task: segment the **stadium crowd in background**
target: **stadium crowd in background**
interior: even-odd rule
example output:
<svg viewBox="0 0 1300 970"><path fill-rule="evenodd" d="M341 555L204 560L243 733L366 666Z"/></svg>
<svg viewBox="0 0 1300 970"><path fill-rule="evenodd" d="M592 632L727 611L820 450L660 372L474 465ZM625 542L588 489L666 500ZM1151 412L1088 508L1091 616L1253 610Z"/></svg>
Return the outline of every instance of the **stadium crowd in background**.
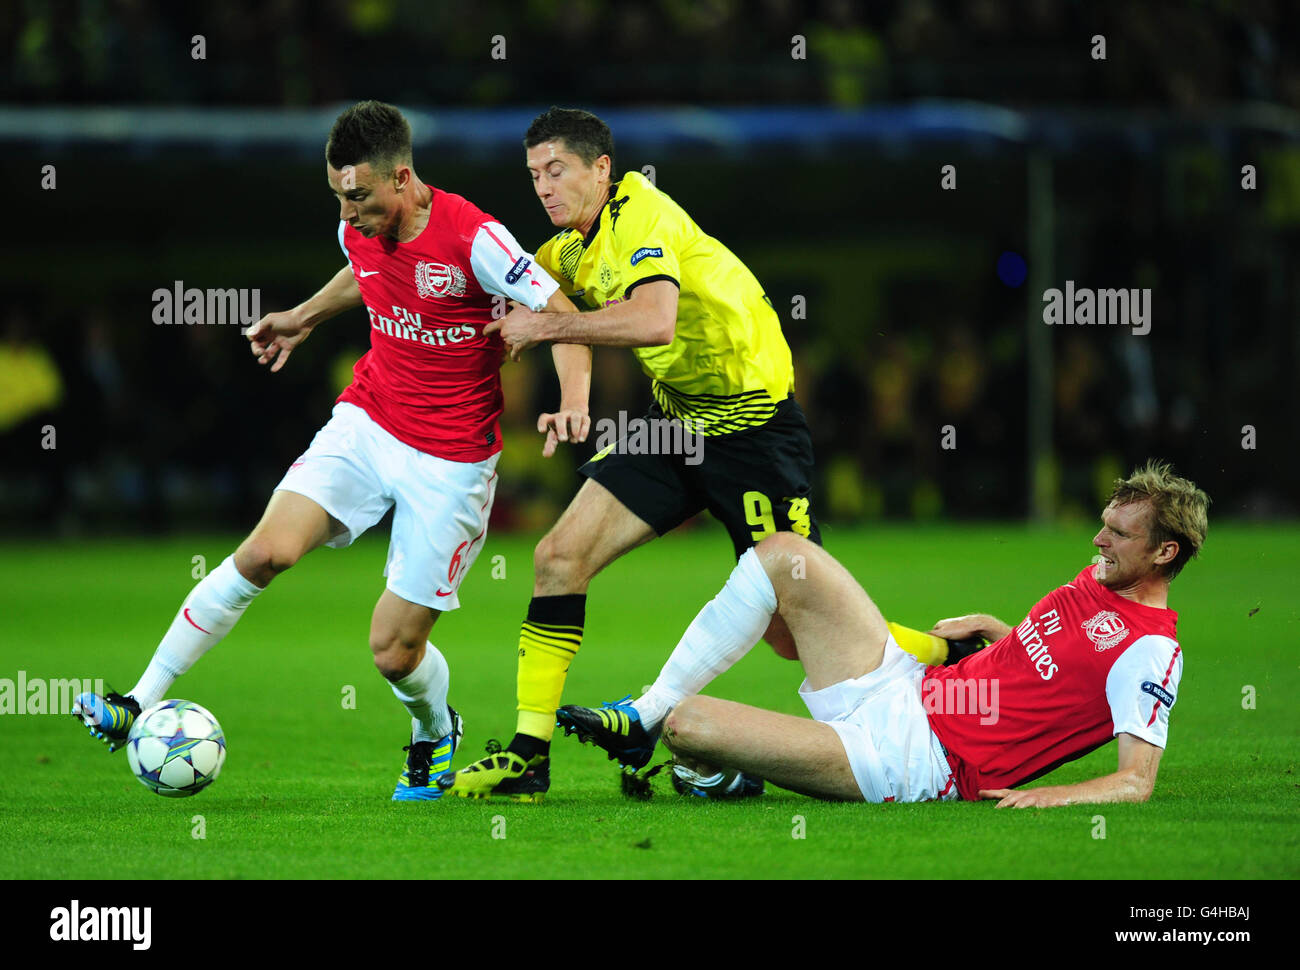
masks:
<svg viewBox="0 0 1300 970"><path fill-rule="evenodd" d="M227 3L197 9L137 0L116 5L31 3L12 8L0 22L0 47L12 52L11 101L95 104L167 100L183 104L310 105L347 100L363 89L382 100L479 106L573 102L574 93L597 86L601 102L789 104L828 102L847 107L917 97L977 98L1007 103L1114 102L1174 107L1203 106L1235 99L1300 103L1300 54L1279 39L1300 34L1300 11L1286 0L1253 0L1243 3L1066 4L1044 0L891 0L885 3L769 1L754 5L737 2L530 3L524 11L508 0L457 5L405 0L348 0ZM1097 35L1123 54L1098 89L1087 62L1073 57L1072 39ZM212 59L240 51L240 62L219 71L193 71L189 42L193 34L204 34ZM465 84L497 35L506 37L510 69ZM810 71L788 55L794 35L806 38ZM592 73L591 50L613 55ZM427 52L437 49L443 70L431 71ZM544 49L529 47L528 36L548 36ZM370 67L378 56L386 65L380 77Z"/></svg>
<svg viewBox="0 0 1300 970"><path fill-rule="evenodd" d="M889 105L921 96L1047 108L1078 147L1055 157L1056 274L1099 286L1154 286L1156 323L1146 339L1099 340L1084 330L1054 332L1052 478L1061 513L1085 519L1113 476L1156 450L1182 467L1214 467L1211 487L1225 513L1265 517L1296 512L1300 468L1259 475L1243 448L1244 425L1281 441L1298 432L1288 381L1297 367L1295 267L1300 260L1300 160L1293 149L1223 131L1141 154L1086 142L1074 109L1147 106L1155 119L1212 117L1236 109L1260 118L1300 103L1300 62L1293 44L1300 9L1291 3L1071 5L1025 0L795 4L536 4L481 3L435 18L412 0L335 0L330 3L220 4L193 11L169 4L24 4L0 15L0 47L12 53L0 95L10 105L319 107L360 94L433 109L568 102L589 89L601 104ZM1025 152L1015 148L988 159L979 146L957 153L960 206L940 197L933 174L946 159L933 152L790 158L791 208L843 214L820 223L815 251L745 199L764 186L744 155L662 153L660 177L705 230L732 239L776 303L795 359L797 389L815 435L818 506L828 521L1025 515L1026 447L1026 292L1003 284L992 270L1002 251L1025 248ZM130 143L118 153L90 148L60 159L61 188L39 200L50 209L105 178L118 188L95 202L102 217L84 231L75 264L64 265L57 218L32 227L28 245L0 268L9 303L1 332L7 358L52 363L61 395L31 394L0 430L0 519L8 529L75 532L241 527L326 404L336 396L367 339L359 315L306 351L322 358L266 390L231 330L192 326L161 332L147 319L153 287L202 272L219 285L263 284L254 264L276 258L284 283L263 290L264 305L286 305L330 257L316 225L286 230L269 251L240 226L196 223L184 236L140 235L130 219L134 199L253 173L268 192L293 192L317 161L212 152L206 145L176 150L146 177ZM544 528L564 506L587 449L547 465L536 452L531 416L553 389L544 369L527 360L505 368L503 487L495 504L495 527ZM440 157L438 178L495 211L533 211L526 176L514 153L489 166L450 154ZM591 416L643 412L649 397L628 354L596 352ZM225 417L241 398L273 393L283 416L235 457L223 445ZM49 159L43 141L13 136L6 154L38 165ZM1111 53L1104 72L1073 42L1104 33ZM1272 171L1253 193L1238 189L1243 158ZM22 461L47 424L59 428L59 448ZM525 247L545 239L548 226L511 218ZM508 69L494 70L489 39L504 31ZM806 199L840 178L853 188L840 199ZM584 53L595 48L617 55L593 74ZM1247 232L1259 245L1225 248L1222 241ZM528 30L554 38L542 52L529 47ZM192 59L193 35L206 37L206 62ZM942 450L940 428L956 428L956 450ZM806 60L790 56L794 36L807 39ZM804 318L789 309L796 295L808 301ZM849 301L834 286L860 279ZM367 66L380 52L389 68L377 74ZM445 69L428 69L430 48Z"/></svg>

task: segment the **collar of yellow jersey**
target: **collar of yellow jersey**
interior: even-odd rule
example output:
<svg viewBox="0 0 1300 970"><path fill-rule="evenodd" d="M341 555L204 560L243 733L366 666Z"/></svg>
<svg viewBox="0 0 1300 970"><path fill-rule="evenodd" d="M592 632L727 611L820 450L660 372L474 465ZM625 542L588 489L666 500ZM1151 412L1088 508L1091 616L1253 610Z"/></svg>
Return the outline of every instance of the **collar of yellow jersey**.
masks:
<svg viewBox="0 0 1300 970"><path fill-rule="evenodd" d="M607 200L598 214L588 234L583 237L583 248L587 249L598 234L607 212L611 201L616 197L616 192L621 182L612 182L609 187Z"/></svg>

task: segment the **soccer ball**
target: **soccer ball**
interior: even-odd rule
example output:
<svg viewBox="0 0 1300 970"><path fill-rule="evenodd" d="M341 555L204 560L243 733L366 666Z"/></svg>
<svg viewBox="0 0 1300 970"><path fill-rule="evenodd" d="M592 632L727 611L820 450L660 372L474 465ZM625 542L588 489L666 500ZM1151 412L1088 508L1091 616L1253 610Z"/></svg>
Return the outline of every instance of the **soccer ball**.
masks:
<svg viewBox="0 0 1300 970"><path fill-rule="evenodd" d="M226 746L223 730L211 713L198 704L183 700L165 700L139 714L129 731L126 749L130 768L140 782L158 794L170 797L181 797L193 795L205 788L217 777L225 760Z"/></svg>
<svg viewBox="0 0 1300 970"><path fill-rule="evenodd" d="M724 769L710 776L704 776L682 764L674 761L670 777L674 788L680 795L719 800L727 800L757 796L764 793L764 780L743 773L734 769Z"/></svg>

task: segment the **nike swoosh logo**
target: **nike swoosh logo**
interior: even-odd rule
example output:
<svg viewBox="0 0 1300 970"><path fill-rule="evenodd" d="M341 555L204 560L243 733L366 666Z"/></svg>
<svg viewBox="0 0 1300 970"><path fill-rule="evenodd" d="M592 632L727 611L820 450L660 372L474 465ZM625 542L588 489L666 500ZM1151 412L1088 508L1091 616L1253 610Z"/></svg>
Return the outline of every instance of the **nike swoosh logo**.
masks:
<svg viewBox="0 0 1300 970"><path fill-rule="evenodd" d="M376 274L381 271L366 271L358 268L357 273L362 277L366 277Z"/></svg>
<svg viewBox="0 0 1300 970"><path fill-rule="evenodd" d="M183 610L184 618L193 626L200 631L210 635L210 631L206 630L198 625L191 617L188 607Z"/></svg>
<svg viewBox="0 0 1300 970"><path fill-rule="evenodd" d="M435 595L439 597L443 597L451 595L453 591L449 590L445 592L439 590L435 592Z"/></svg>

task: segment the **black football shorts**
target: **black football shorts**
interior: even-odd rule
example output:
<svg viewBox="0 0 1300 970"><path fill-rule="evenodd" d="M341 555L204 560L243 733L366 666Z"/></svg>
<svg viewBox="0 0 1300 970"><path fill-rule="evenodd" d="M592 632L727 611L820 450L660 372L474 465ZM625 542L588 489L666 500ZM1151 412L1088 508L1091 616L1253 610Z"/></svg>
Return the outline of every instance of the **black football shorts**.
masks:
<svg viewBox="0 0 1300 970"><path fill-rule="evenodd" d="M791 530L821 545L820 531L811 506L811 478L814 459L810 433L804 413L792 396L779 404L773 417L762 426L725 435L697 438L680 448L683 430L678 426L675 437L665 429L667 423L659 405L653 404L638 429L635 420L627 422L629 435L599 453L579 470L611 492L626 507L662 535L705 509L723 523L732 539L737 557L770 533Z"/></svg>

